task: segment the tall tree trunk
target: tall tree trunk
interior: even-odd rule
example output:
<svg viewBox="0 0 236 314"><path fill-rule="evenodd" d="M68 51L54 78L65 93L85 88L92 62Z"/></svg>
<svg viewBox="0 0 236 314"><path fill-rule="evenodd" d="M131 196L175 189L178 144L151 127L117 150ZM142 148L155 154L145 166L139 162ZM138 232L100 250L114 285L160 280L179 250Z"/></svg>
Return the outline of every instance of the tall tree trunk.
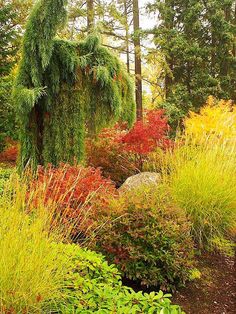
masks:
<svg viewBox="0 0 236 314"><path fill-rule="evenodd" d="M236 1L235 3L234 11L233 24L235 28L236 26ZM233 56L236 57L236 40L234 40L233 47Z"/></svg>
<svg viewBox="0 0 236 314"><path fill-rule="evenodd" d="M87 28L88 32L91 32L93 30L95 23L94 5L94 0L86 0L87 4Z"/></svg>
<svg viewBox="0 0 236 314"><path fill-rule="evenodd" d="M229 62L228 58L223 58L221 63L220 66L220 75L223 76L227 76L229 71ZM227 23L231 23L231 11L232 7L231 4L227 4L229 5L225 5L224 10L225 18L225 22ZM226 38L226 44L225 46L227 50L228 43ZM230 48L231 50L231 47ZM226 52L227 54L227 51Z"/></svg>
<svg viewBox="0 0 236 314"><path fill-rule="evenodd" d="M141 57L140 36L139 32L140 28L139 19L139 4L138 0L133 0L133 19L134 35L134 39L135 59L135 76L136 96L137 116L137 120L142 120L143 116L142 99L142 74Z"/></svg>
<svg viewBox="0 0 236 314"><path fill-rule="evenodd" d="M174 59L170 51L169 50L169 55L164 58L166 58L166 62L168 66L168 71L166 71L165 76L164 85L165 83L165 98L167 99L170 95L172 90L173 80L172 73L173 75L174 65ZM171 12L174 12L174 1L172 0L166 0L166 5L170 7L171 10L164 17L164 23L167 30L170 31L174 29L174 14Z"/></svg>
<svg viewBox="0 0 236 314"><path fill-rule="evenodd" d="M126 22L125 29L125 38L126 44L125 42L126 46L126 58L127 72L130 73L130 60L129 43L129 32L128 15L128 11L127 0L123 0L124 8L125 20L126 18L125 24Z"/></svg>

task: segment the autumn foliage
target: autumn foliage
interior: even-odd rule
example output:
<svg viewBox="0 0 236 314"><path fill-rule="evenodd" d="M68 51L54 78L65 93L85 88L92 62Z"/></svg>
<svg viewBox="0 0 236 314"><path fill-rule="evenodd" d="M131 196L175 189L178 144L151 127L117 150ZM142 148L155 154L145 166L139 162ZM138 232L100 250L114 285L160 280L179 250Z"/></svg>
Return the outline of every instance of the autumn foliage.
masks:
<svg viewBox="0 0 236 314"><path fill-rule="evenodd" d="M197 143L201 143L206 140L213 140L213 142L220 141L222 142L226 140L235 143L236 133L236 105L229 101L221 100L219 101L210 96L207 101L205 105L201 109L199 114L193 113L195 112L190 112L189 116L185 120L185 131L186 137L190 138Z"/></svg>
<svg viewBox="0 0 236 314"><path fill-rule="evenodd" d="M98 137L98 139L91 139L87 140L86 150L87 164L95 168L100 167L103 175L109 178L113 181L119 186L125 181L127 177L134 175L138 170L134 161L130 153L123 149L123 144L119 139L128 132L124 126L117 125L113 128L103 130Z"/></svg>
<svg viewBox="0 0 236 314"><path fill-rule="evenodd" d="M87 164L96 167L101 167L102 172L106 177L110 177L118 186L124 182L126 178L142 170L144 161L148 154L158 149L165 149L171 146L172 142L168 137L169 126L163 110L154 110L146 112L144 121L137 121L132 129L128 130L124 125L117 125L111 129L105 129L99 136L97 140L91 140L87 142Z"/></svg>
<svg viewBox="0 0 236 314"><path fill-rule="evenodd" d="M152 110L147 113L144 121L137 121L132 129L126 134L121 138L121 141L124 145L124 149L130 152L145 155L153 151L158 147L163 148L167 148L171 143L167 135L169 130L168 120L164 115L164 110Z"/></svg>
<svg viewBox="0 0 236 314"><path fill-rule="evenodd" d="M106 206L107 198L109 194L115 194L115 188L111 180L102 177L101 172L99 168L96 169L91 167L86 168L77 165L73 166L65 164L61 164L57 169L52 166L48 166L47 168L42 167L38 167L37 178L31 182L29 190L33 196L33 201L36 206L38 201L43 199L44 204L50 206L50 204L56 205L56 211L60 216L64 224L74 225L74 233L77 233L76 227L80 228L79 224L84 223L83 229L87 228L90 223L89 221L85 221L85 217L90 209L91 207L91 203L99 202L104 208Z"/></svg>

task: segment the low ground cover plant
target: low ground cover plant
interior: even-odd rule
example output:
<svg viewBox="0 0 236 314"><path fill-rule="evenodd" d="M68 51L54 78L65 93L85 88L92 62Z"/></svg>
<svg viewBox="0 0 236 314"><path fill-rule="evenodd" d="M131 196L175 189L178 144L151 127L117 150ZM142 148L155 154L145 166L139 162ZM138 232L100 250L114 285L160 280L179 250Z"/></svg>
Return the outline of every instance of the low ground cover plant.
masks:
<svg viewBox="0 0 236 314"><path fill-rule="evenodd" d="M110 203L110 209L104 213L106 223L97 236L95 241L96 249L106 255L109 261L116 264L125 277L139 282L143 285L150 286L161 286L162 289L173 289L177 286L182 284L188 279L193 267L193 243L190 234L190 225L183 211L175 205L167 191L162 186L156 189L150 189L143 187L134 192L127 192L116 199L113 199Z"/></svg>
<svg viewBox="0 0 236 314"><path fill-rule="evenodd" d="M114 265L109 265L101 255L91 251L82 249L75 245L66 245L66 252L63 245L62 249L64 253L62 257L71 260L67 267L68 271L65 279L66 287L64 290L66 297L61 303L57 304L57 311L64 314L75 313L107 313L128 314L132 313L136 314L147 313L160 314L158 313L178 314L183 313L179 306L171 304L168 294L152 292L149 294L140 292L136 292L132 289L122 285L120 275L117 269Z"/></svg>

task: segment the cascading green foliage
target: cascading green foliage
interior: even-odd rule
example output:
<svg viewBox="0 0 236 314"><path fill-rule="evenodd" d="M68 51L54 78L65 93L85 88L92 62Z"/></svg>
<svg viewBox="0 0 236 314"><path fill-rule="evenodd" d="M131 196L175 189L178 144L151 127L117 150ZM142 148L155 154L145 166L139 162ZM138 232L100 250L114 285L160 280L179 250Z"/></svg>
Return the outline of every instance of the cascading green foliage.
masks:
<svg viewBox="0 0 236 314"><path fill-rule="evenodd" d="M23 41L22 58L19 68L13 92L21 125L21 153L20 164L23 168L29 161L34 167L40 164L51 163L57 165L60 161L67 162L80 161L83 157L85 134L97 134L101 128L109 126L119 119L126 121L131 125L135 116L135 106L133 94L133 83L116 56L102 46L98 35L90 34L84 42L73 42L56 38L57 30L64 25L66 18L66 8L67 0L39 0L35 6L28 21Z"/></svg>

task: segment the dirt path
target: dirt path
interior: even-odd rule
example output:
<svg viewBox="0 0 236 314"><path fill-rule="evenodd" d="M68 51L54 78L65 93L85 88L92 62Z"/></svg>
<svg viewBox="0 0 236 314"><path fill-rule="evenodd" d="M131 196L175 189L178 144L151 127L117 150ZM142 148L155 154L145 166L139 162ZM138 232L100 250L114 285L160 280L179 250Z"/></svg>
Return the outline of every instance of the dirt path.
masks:
<svg viewBox="0 0 236 314"><path fill-rule="evenodd" d="M202 273L201 278L189 284L185 287L176 292L172 299L173 303L181 305L184 311L188 314L236 314L236 267L234 258L228 258L217 255L208 255L204 254L201 257L198 268Z"/></svg>

